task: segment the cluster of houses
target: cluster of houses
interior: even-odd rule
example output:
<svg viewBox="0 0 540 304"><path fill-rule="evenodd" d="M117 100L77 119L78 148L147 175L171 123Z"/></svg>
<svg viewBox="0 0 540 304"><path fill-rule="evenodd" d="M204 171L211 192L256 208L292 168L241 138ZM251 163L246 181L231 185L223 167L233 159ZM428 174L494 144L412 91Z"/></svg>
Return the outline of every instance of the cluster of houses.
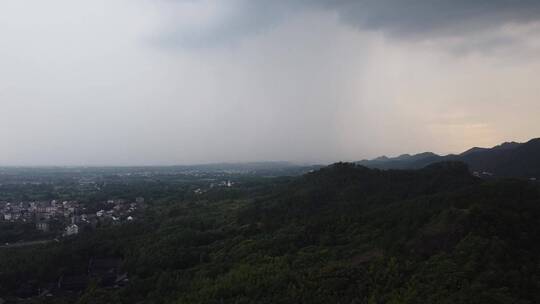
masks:
<svg viewBox="0 0 540 304"><path fill-rule="evenodd" d="M87 227L94 228L99 224L118 224L122 222L134 220L136 211L144 207L144 198L140 197L134 201L130 201L121 199L113 200L109 200L104 204L100 204L103 208L93 212L89 212L87 207L76 201L66 201L60 202L56 200L48 201L38 201L13 203L9 202L0 202L0 221L30 223L34 223L37 230L45 232L50 232L53 221L64 225L62 236L69 236L78 234L82 227Z"/></svg>
<svg viewBox="0 0 540 304"><path fill-rule="evenodd" d="M209 189L223 187L230 188L234 186L234 182L233 182L229 180L222 180L224 181L217 182L213 182L209 184ZM193 191L195 194L199 194L199 195L207 192L209 190L206 190L202 188L198 188Z"/></svg>
<svg viewBox="0 0 540 304"><path fill-rule="evenodd" d="M76 201L69 201L59 202L55 200L50 201L38 201L13 203L9 202L0 202L0 221L17 222L35 222L38 230L48 231L49 227L48 222L53 219L69 219L76 215L81 208L80 204Z"/></svg>
<svg viewBox="0 0 540 304"><path fill-rule="evenodd" d="M481 178L486 178L486 179L495 177L495 174L490 172L484 171L474 171L472 172L473 176ZM537 182L538 180L538 178L534 177L529 177L528 180L532 182Z"/></svg>
<svg viewBox="0 0 540 304"><path fill-rule="evenodd" d="M108 200L105 208L99 210L94 214L89 215L87 214L80 215L84 222L90 219L96 220L101 223L112 224L118 224L122 222L128 221L133 221L135 218L135 214L137 210L145 208L145 202L143 197L137 197L134 202L122 199L114 200Z"/></svg>
<svg viewBox="0 0 540 304"><path fill-rule="evenodd" d="M221 181L216 183L212 183L210 184L210 188L219 187L229 187L229 188L233 186L234 184L235 183L229 180L225 180L227 181Z"/></svg>

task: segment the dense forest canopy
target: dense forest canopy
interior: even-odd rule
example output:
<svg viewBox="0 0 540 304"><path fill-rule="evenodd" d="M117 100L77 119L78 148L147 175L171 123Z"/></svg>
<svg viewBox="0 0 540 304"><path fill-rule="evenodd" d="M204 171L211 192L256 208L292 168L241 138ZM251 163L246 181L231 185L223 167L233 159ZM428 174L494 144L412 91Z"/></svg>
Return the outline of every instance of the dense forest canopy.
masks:
<svg viewBox="0 0 540 304"><path fill-rule="evenodd" d="M89 260L115 257L121 261L121 270L129 275L129 283L118 288L105 288L99 280L90 280L81 290L59 291L52 297L34 298L30 301L57 303L381 303L538 303L540 298L540 188L536 182L511 179L486 181L472 176L464 163L436 163L421 170L376 170L348 163L338 163L296 178L275 178L254 180L238 190L220 189L197 196L183 194L157 198L138 223L105 228L57 243L22 248L0 249L0 293L12 298L21 287L39 286L43 288L57 284L58 278L84 275L88 270Z"/></svg>

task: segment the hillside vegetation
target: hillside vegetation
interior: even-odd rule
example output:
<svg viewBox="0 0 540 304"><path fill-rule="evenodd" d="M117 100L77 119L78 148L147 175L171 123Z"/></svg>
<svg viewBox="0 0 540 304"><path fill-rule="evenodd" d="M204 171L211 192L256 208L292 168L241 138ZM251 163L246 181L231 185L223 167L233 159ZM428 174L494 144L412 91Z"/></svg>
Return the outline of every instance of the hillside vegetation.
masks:
<svg viewBox="0 0 540 304"><path fill-rule="evenodd" d="M53 281L61 274L85 272L89 258L114 256L123 258L122 268L130 275L130 284L118 289L101 288L99 282L92 282L81 292L39 300L54 303L242 303L540 303L540 193L538 183L517 180L482 180L471 175L466 165L458 162L435 163L421 170L376 170L348 163L339 163L288 181L268 185L262 190L241 193L223 201L218 195L180 202L163 200L149 209L143 221L135 224L105 229L66 242L31 248L0 250L0 292L7 295L21 285L33 280L37 285Z"/></svg>

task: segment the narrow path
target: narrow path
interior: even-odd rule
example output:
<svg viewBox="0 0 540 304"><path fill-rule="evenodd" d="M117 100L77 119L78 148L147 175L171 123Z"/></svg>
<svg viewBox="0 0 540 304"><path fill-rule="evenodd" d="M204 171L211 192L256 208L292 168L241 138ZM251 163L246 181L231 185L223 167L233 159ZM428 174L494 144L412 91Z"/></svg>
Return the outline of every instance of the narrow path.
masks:
<svg viewBox="0 0 540 304"><path fill-rule="evenodd" d="M41 245L57 241L56 239L51 239L49 240L43 240L33 241L21 242L13 243L5 245L1 245L0 248L0 249L9 248L25 247L28 246Z"/></svg>

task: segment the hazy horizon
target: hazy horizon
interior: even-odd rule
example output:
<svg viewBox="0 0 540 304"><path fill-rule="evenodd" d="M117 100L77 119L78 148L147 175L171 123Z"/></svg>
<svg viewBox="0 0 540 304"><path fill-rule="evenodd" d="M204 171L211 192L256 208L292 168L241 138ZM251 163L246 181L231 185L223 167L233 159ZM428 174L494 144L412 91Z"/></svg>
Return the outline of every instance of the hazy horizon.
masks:
<svg viewBox="0 0 540 304"><path fill-rule="evenodd" d="M474 146L489 147L508 141L524 142L540 134L540 2L503 0L483 1L316 0L276 1L250 0L213 1L209 0L160 0L28 1L4 0L0 5L0 166L149 166L274 161L321 164L429 151L441 154L460 153Z"/></svg>
<svg viewBox="0 0 540 304"><path fill-rule="evenodd" d="M447 153L439 153L432 151L426 151L404 152L396 154L380 154L372 157L360 159L338 159L330 161L316 162L295 161L287 160L267 160L245 161L226 161L190 163L163 163L119 164L34 164L22 164L4 165L0 164L0 168L85 168L116 167L120 168L127 167L183 167L217 165L237 165L260 164L268 164L300 166L325 165L341 162L356 162L364 160L371 160L380 157L398 157L407 154L412 155L424 153L434 153L441 156L458 155L472 148L492 148L501 144L515 142L517 141L508 140L492 146L485 146L481 147L477 146L472 146L465 150ZM527 140L523 142L516 142L522 144L528 142ZM539 137L530 139L538 139Z"/></svg>

